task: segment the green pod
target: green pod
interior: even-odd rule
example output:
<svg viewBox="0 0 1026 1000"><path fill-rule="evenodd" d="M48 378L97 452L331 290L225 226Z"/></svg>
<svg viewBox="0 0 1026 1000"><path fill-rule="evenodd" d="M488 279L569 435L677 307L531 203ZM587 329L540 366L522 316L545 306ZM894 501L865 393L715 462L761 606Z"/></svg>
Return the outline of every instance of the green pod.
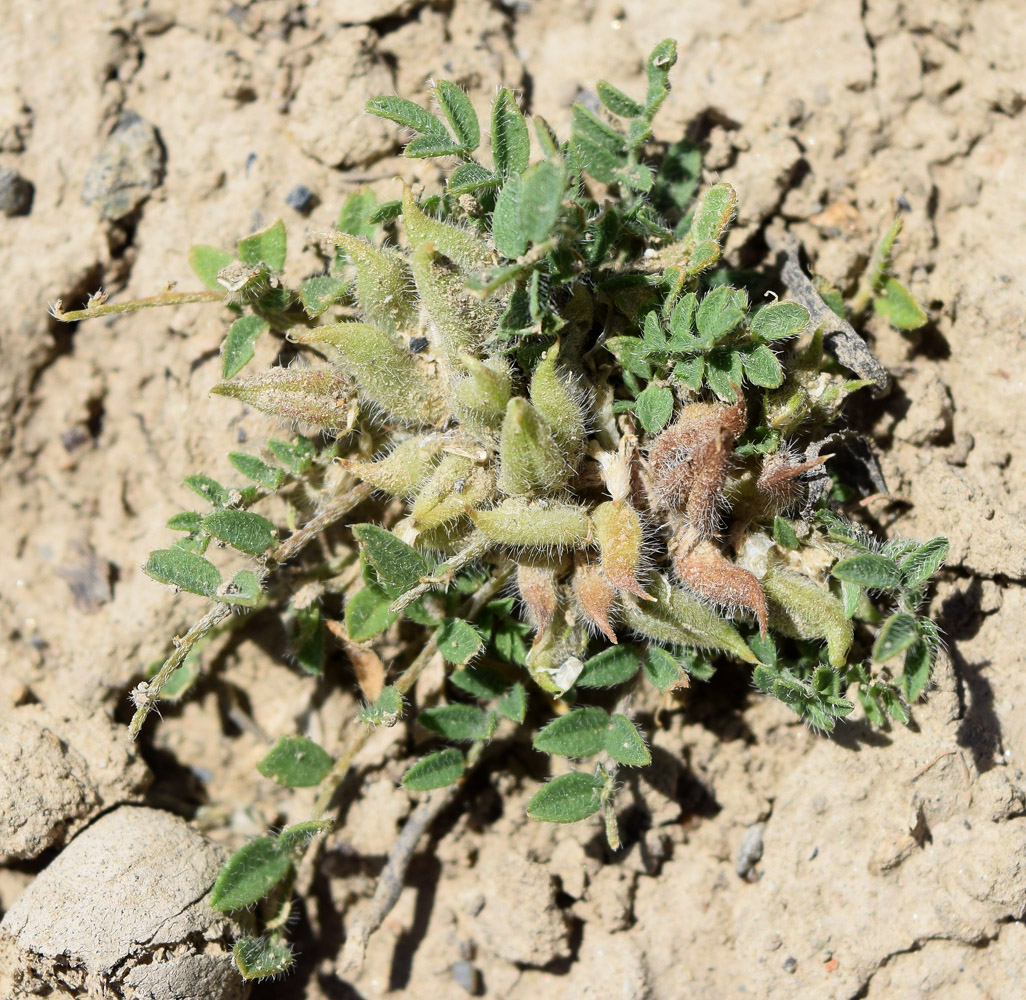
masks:
<svg viewBox="0 0 1026 1000"><path fill-rule="evenodd" d="M532 377L529 390L531 402L548 424L555 440L569 460L573 461L583 449L586 437L585 418L584 410L579 400L571 389L567 378L557 368L559 345L558 341L545 352Z"/></svg>
<svg viewBox="0 0 1026 1000"><path fill-rule="evenodd" d="M389 331L396 332L415 328L419 308L413 288L413 278L403 255L395 249L379 249L368 241L342 232L331 233L331 241L347 253L356 274L356 296L364 320Z"/></svg>
<svg viewBox="0 0 1026 1000"><path fill-rule="evenodd" d="M449 413L440 393L412 354L386 331L368 324L353 322L316 327L305 334L292 336L296 342L328 346L344 371L353 375L365 397L383 410L388 417L411 425L437 426L445 422Z"/></svg>
<svg viewBox="0 0 1026 1000"><path fill-rule="evenodd" d="M546 422L528 400L522 397L515 397L509 400L501 427L499 447L500 465L498 484L501 491L511 496L524 496L532 493L553 491L566 484L570 469L560 448Z"/></svg>
<svg viewBox="0 0 1026 1000"><path fill-rule="evenodd" d="M414 251L426 243L431 243L436 251L453 261L464 271L475 271L485 269L494 262L493 254L485 242L471 230L450 225L425 214L418 205L409 186L404 184L402 196L403 221L409 244Z"/></svg>
<svg viewBox="0 0 1026 1000"><path fill-rule="evenodd" d="M758 659L732 624L719 616L710 606L694 596L680 589L671 587L664 577L658 576L649 588L656 600L642 604L628 598L622 601L622 611L625 621L637 634L660 642L721 651L744 663L759 663Z"/></svg>
<svg viewBox="0 0 1026 1000"><path fill-rule="evenodd" d="M642 566L644 541L640 514L626 501L610 501L597 505L592 514L600 555L601 566L610 582L616 586L646 600L654 599L640 585L637 575Z"/></svg>
<svg viewBox="0 0 1026 1000"><path fill-rule="evenodd" d="M309 367L275 368L254 377L224 381L213 387L212 393L238 399L264 412L291 422L309 423L321 427L339 428L347 424L347 404L351 397L351 386L340 371L329 365L318 365Z"/></svg>
<svg viewBox="0 0 1026 1000"><path fill-rule="evenodd" d="M778 565L772 565L760 581L769 601L770 626L786 635L802 639L826 639L830 666L841 667L846 664L848 652L853 640L853 624L845 615L842 602L808 576Z"/></svg>
<svg viewBox="0 0 1026 1000"><path fill-rule="evenodd" d="M493 431L500 427L512 394L512 369L502 357L488 358L481 360L465 354L460 357L461 366L468 372L466 376L455 379L452 384L452 403L454 411L461 424L469 424L473 429Z"/></svg>
<svg viewBox="0 0 1026 1000"><path fill-rule="evenodd" d="M590 544L592 539L591 525L586 507L560 502L537 503L531 504L519 498L507 500L488 510L468 511L482 535L494 543L539 550L562 550L583 548Z"/></svg>
<svg viewBox="0 0 1026 1000"><path fill-rule="evenodd" d="M429 531L454 522L465 513L467 507L485 502L491 499L494 488L490 472L463 455L447 454L421 488L411 508L411 516L417 531Z"/></svg>
<svg viewBox="0 0 1026 1000"><path fill-rule="evenodd" d="M397 445L388 455L374 462L361 462L342 460L342 464L347 471L359 479L394 497L407 498L412 497L429 477L437 461L438 444L432 444L429 438L413 437Z"/></svg>
<svg viewBox="0 0 1026 1000"><path fill-rule="evenodd" d="M448 257L438 253L433 243L422 243L415 248L411 256L412 273L424 309L430 322L430 326L437 334L451 369L459 367L459 357L462 352L477 353L484 342L495 330L501 313L501 304L493 299L483 300L466 289L464 276Z"/></svg>

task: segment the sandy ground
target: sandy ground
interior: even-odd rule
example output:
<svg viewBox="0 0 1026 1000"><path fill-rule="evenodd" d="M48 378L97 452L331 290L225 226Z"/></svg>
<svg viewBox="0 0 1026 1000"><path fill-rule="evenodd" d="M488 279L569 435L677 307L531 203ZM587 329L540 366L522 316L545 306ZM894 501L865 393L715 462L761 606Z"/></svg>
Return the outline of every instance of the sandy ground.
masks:
<svg viewBox="0 0 1026 1000"><path fill-rule="evenodd" d="M73 834L120 801L141 801L187 815L228 848L309 811L309 796L285 794L254 771L268 735L304 729L333 748L354 707L342 659L322 686L288 668L281 635L266 629L219 647L193 697L151 730L136 757L123 743L126 692L200 609L199 598L172 598L140 572L148 550L166 543L163 521L189 501L178 480L192 471L227 474L226 451L268 435L267 421L207 392L217 378L224 315L196 306L62 329L45 315L49 300L72 306L98 287L126 297L194 283L185 257L193 241L224 245L281 215L290 229L289 274L317 271L312 233L329 228L345 195L364 182L393 198L398 174L437 186L434 170L396 158L395 134L360 112L365 99L383 91L421 98L433 77L457 79L483 109L499 84L516 86L525 106L565 130L571 103L602 77L637 89L644 56L660 37L676 36L682 52L657 132L668 141L687 131L705 144L707 179L728 179L739 191L740 217L731 252L752 263L766 256L765 230L784 225L801 238L820 273L850 284L896 205L907 215L896 267L933 319L913 337L871 325L874 348L899 379L897 389L861 414L883 449L891 495L868 508L879 530L915 537L948 534L953 554L932 602L950 650L912 727L873 733L857 722L829 740L810 734L781 707L750 695L744 674L723 672L681 711L653 720L654 768L624 790L626 850L610 857L595 827L551 828L526 822L523 807L538 778L528 752L515 744L435 827L357 982L340 984L333 972L350 908L367 895L410 802L395 786L408 746L369 745L351 783L345 824L297 907L298 968L286 981L254 988L253 997L319 998L481 996L685 1000L703 997L1013 999L1026 995L1026 799L1022 769L1026 756L1026 420L1026 187L1026 19L1017 0L584 0L576 3L385 0L141 3L0 1L0 166L3 170L0 280L0 719L5 727L6 823L20 831L19 856L0 869L0 914L9 909ZM132 178L116 205L98 170L116 140L132 147ZM764 854L744 879L736 871L744 838L762 838ZM299 183L318 199L306 216L285 203Z"/></svg>

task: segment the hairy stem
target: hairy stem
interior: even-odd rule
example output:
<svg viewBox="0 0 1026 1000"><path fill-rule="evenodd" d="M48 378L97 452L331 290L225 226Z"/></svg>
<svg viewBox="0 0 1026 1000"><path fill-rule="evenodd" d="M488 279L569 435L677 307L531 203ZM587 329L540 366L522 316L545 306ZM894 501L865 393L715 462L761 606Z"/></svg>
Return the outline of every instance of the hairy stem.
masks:
<svg viewBox="0 0 1026 1000"><path fill-rule="evenodd" d="M64 312L59 299L52 308L51 313L60 322L73 322L115 314L131 313L145 309L183 304L221 302L225 300L228 292L219 290L200 291L180 293L168 292L120 303L102 303L81 309Z"/></svg>

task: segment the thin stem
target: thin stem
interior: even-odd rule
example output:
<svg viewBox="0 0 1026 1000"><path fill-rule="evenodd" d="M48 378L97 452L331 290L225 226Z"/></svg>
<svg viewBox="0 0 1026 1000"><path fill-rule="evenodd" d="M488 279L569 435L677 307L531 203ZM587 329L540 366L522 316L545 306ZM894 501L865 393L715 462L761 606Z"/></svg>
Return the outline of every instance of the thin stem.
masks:
<svg viewBox="0 0 1026 1000"><path fill-rule="evenodd" d="M354 487L336 499L332 501L302 528L295 532L275 549L268 557L269 561L280 564L290 560L315 537L372 495L374 488L371 484L362 483Z"/></svg>
<svg viewBox="0 0 1026 1000"><path fill-rule="evenodd" d="M441 584L448 585L454 575L487 552L492 546L492 542L483 536L479 535L472 539L468 546L437 567L433 575L422 579L417 585L397 598L389 607L390 613L399 613L424 594Z"/></svg>
<svg viewBox="0 0 1026 1000"><path fill-rule="evenodd" d="M119 303L102 303L81 309L63 312L61 300L57 300L51 308L51 316L62 322L73 322L115 314L131 313L149 308L195 303L208 303L225 301L228 295L227 291L212 290L185 293L163 292L157 295Z"/></svg>

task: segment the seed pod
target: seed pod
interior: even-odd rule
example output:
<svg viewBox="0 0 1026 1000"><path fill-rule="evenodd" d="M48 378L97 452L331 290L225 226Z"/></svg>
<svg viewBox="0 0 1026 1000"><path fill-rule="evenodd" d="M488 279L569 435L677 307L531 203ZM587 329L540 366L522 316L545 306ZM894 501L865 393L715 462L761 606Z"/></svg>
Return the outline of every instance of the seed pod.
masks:
<svg viewBox="0 0 1026 1000"><path fill-rule="evenodd" d="M323 345L333 353L343 369L354 376L364 396L379 407L391 418L413 425L438 426L448 418L448 410L437 388L412 354L383 330L364 323L340 323L316 327L304 334L292 336L296 342Z"/></svg>
<svg viewBox="0 0 1026 1000"><path fill-rule="evenodd" d="M499 429L512 393L512 372L508 363L499 357L481 360L462 353L459 360L467 375L454 380L452 384L452 405L460 424L491 431Z"/></svg>
<svg viewBox="0 0 1026 1000"><path fill-rule="evenodd" d="M844 666L853 638L853 625L845 615L842 602L809 577L779 565L771 565L761 582L769 601L769 620L772 627L789 636L804 639L822 638L826 640L829 662L834 667Z"/></svg>
<svg viewBox="0 0 1026 1000"><path fill-rule="evenodd" d="M617 601L617 590L606 577L599 565L589 562L580 562L573 573L572 588L577 608L586 620L599 629L614 644L619 643L611 622L611 616Z"/></svg>
<svg viewBox="0 0 1026 1000"><path fill-rule="evenodd" d="M562 550L582 548L591 543L591 527L586 507L560 502L551 502L530 504L521 498L507 499L490 510L471 510L467 512L482 534L495 543L538 550Z"/></svg>
<svg viewBox="0 0 1026 1000"><path fill-rule="evenodd" d="M535 369L530 385L530 399L535 408L547 422L555 440L570 462L575 462L583 448L586 437L584 411L579 399L571 389L567 380L558 370L559 343L555 342L545 353Z"/></svg>
<svg viewBox="0 0 1026 1000"><path fill-rule="evenodd" d="M569 471L562 452L555 440L546 422L528 400L522 397L512 397L507 405L500 435L500 468L498 483L500 490L510 496L523 496L537 492L547 492L557 489L566 483Z"/></svg>
<svg viewBox="0 0 1026 1000"><path fill-rule="evenodd" d="M458 267L465 271L481 270L492 264L495 256L484 241L469 229L453 226L426 215L419 207L409 186L404 184L402 196L403 220L408 242L414 251L425 243L432 243L436 251L453 261Z"/></svg>
<svg viewBox="0 0 1026 1000"><path fill-rule="evenodd" d="M705 540L689 551L682 549L673 554L673 565L678 579L698 595L724 608L731 615L740 607L755 614L763 638L767 636L768 616L766 597L757 578L751 572L729 562L712 542Z"/></svg>
<svg viewBox="0 0 1026 1000"><path fill-rule="evenodd" d="M559 599L558 573L560 566L559 560L542 558L518 562L517 570L517 587L536 626L536 635L540 636L549 626L557 610Z"/></svg>
<svg viewBox="0 0 1026 1000"><path fill-rule="evenodd" d="M407 330L415 327L417 319L417 302L413 290L413 277L402 254L394 249L379 249L368 241L343 232L333 232L328 236L331 242L346 252L356 272L356 296L364 320L391 332Z"/></svg>
<svg viewBox="0 0 1026 1000"><path fill-rule="evenodd" d="M779 514L794 506L801 499L804 489L800 476L805 472L825 462L831 456L822 456L807 462L802 462L798 456L786 450L781 450L772 454L764 456L760 473L756 482L756 487L763 500L765 511L770 514Z"/></svg>
<svg viewBox="0 0 1026 1000"><path fill-rule="evenodd" d="M312 367L273 368L262 374L252 377L221 382L212 389L212 393L238 399L263 412L280 417L290 422L301 422L329 428L347 427L347 403L352 401L351 385L341 372L329 365L317 365Z"/></svg>
<svg viewBox="0 0 1026 1000"><path fill-rule="evenodd" d="M374 462L361 462L342 460L343 467L354 476L393 497L410 498L419 490L434 468L440 444L424 437L413 437L397 445L388 455Z"/></svg>
<svg viewBox="0 0 1026 1000"><path fill-rule="evenodd" d="M411 508L411 516L416 529L426 531L454 522L464 514L467 506L484 503L491 499L494 488L491 473L468 457L456 454L447 454L421 488Z"/></svg>
<svg viewBox="0 0 1026 1000"><path fill-rule="evenodd" d="M638 582L637 575L641 568L643 552L643 534L640 516L627 501L598 504L592 514L600 555L602 570L613 585L647 600L654 600Z"/></svg>

